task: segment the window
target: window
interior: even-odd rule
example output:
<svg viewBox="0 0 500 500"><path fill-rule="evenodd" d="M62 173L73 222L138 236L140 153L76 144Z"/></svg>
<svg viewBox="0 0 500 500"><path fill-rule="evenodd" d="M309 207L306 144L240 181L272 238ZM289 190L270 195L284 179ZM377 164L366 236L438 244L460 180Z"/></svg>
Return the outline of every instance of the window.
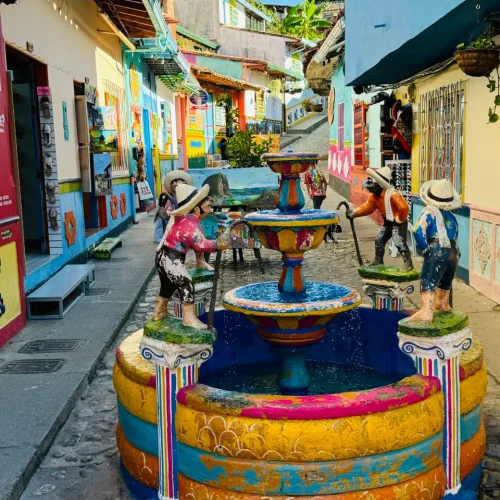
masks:
<svg viewBox="0 0 500 500"><path fill-rule="evenodd" d="M251 13L247 11L245 13L245 28L248 29L256 31L264 31L264 22Z"/></svg>
<svg viewBox="0 0 500 500"><path fill-rule="evenodd" d="M338 136L337 145L338 151L343 151L344 149L344 136L345 138L344 131L344 102L342 102L338 104L338 110L337 114L338 118Z"/></svg>
<svg viewBox="0 0 500 500"><path fill-rule="evenodd" d="M458 193L463 194L463 142L464 88L460 81L423 94L420 99L421 128L420 133L420 154L419 158L420 182L422 184L429 180L447 178L451 181Z"/></svg>
<svg viewBox="0 0 500 500"><path fill-rule="evenodd" d="M117 177L129 175L129 142L127 139L127 129L125 103L125 91L108 80L104 80L105 92L105 106L114 106L116 109L117 117L118 153L111 153L112 161L112 167L113 177Z"/></svg>

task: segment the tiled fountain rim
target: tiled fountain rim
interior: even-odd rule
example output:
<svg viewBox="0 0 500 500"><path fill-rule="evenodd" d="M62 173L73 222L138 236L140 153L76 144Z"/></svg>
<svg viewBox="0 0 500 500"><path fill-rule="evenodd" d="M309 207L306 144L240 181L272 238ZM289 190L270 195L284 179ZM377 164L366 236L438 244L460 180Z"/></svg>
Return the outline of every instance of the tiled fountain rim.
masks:
<svg viewBox="0 0 500 500"><path fill-rule="evenodd" d="M356 416L387 411L424 401L442 390L438 378L413 375L393 384L363 391L310 396L283 396L255 395L217 389L202 384L198 384L181 389L178 394L177 399L178 403L202 412L252 418L257 418L275 420L285 419L302 420L318 420Z"/></svg>

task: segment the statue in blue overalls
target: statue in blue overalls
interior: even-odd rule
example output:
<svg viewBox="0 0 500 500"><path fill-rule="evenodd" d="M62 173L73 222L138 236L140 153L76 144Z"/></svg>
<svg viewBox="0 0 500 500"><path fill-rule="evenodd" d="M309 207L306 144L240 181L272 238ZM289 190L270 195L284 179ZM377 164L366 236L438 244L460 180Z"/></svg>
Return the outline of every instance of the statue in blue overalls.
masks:
<svg viewBox="0 0 500 500"><path fill-rule="evenodd" d="M426 205L419 218L414 230L416 243L423 252L424 262L421 273L421 288L422 308L408 320L415 322L433 322L434 311L450 312L452 310L449 301L452 284L458 264L460 254L457 241L458 235L458 223L451 211L461 207L460 197L448 179L429 181L422 186L420 194L421 199Z"/></svg>

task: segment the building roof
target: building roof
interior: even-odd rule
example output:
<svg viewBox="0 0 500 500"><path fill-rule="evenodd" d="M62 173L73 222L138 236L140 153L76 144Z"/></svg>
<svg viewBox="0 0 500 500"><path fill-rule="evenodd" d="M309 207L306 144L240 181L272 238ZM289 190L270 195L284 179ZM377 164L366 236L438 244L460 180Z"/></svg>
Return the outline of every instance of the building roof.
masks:
<svg viewBox="0 0 500 500"><path fill-rule="evenodd" d="M259 86L246 81L226 76L215 72L207 68L196 65L191 65L192 72L199 82L211 84L215 85L219 87L224 87L237 90L255 90L259 91L263 88Z"/></svg>
<svg viewBox="0 0 500 500"><path fill-rule="evenodd" d="M176 29L177 33L183 36L199 43L213 50L216 50L221 46L216 42L211 41L201 36L197 35L191 31L180 25L177 25Z"/></svg>
<svg viewBox="0 0 500 500"><path fill-rule="evenodd" d="M246 0L237 0L244 8L250 11L259 17L267 22L271 22L272 20L269 16L256 7Z"/></svg>
<svg viewBox="0 0 500 500"><path fill-rule="evenodd" d="M300 73L288 69L278 65L261 60L220 54L209 53L194 51L187 49L182 49L183 53L228 60L239 62L251 69L262 72L267 71L271 76L280 77L289 77L298 80L304 80L304 76Z"/></svg>
<svg viewBox="0 0 500 500"><path fill-rule="evenodd" d="M314 62L321 63L328 58L329 54L342 48L345 44L344 40L345 36L345 25L344 18L340 18L337 22L331 29L330 31L319 47L313 58Z"/></svg>

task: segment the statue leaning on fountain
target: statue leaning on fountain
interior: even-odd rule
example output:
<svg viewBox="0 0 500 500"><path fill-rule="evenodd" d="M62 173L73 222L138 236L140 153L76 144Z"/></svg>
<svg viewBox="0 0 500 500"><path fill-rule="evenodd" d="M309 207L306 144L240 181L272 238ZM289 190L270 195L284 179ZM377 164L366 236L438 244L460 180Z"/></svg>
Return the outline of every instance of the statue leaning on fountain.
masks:
<svg viewBox="0 0 500 500"><path fill-rule="evenodd" d="M178 291L182 306L182 321L183 325L199 329L207 329L206 325L199 320L195 313L194 306L194 283L184 264L187 253L191 247L197 252L209 253L229 248L230 243L229 234L225 233L216 240L208 240L204 237L200 221L204 214L210 212L210 201L208 197L209 185L205 186L199 189L186 184L179 184L176 189L176 194L178 207L173 213L162 240L157 248L156 259L155 263L160 277L160 291L157 298L153 315L153 320L160 320L168 314L167 309L168 301L176 291Z"/></svg>
<svg viewBox="0 0 500 500"><path fill-rule="evenodd" d="M457 243L458 231L458 223L451 211L461 207L460 197L448 179L432 180L424 184L421 189L420 196L426 205L419 218L414 230L416 243L423 252L424 262L421 273L421 286L422 308L407 320L413 322L432 322L434 318L434 311L452 312L449 302L451 288L457 267L460 254Z"/></svg>
<svg viewBox="0 0 500 500"><path fill-rule="evenodd" d="M367 168L368 179L365 186L370 193L368 200L355 211L349 209L346 214L349 219L370 215L378 209L384 219L384 223L381 227L375 241L375 259L369 266L384 265L385 244L392 238L404 261L403 271L410 271L414 268L411 257L411 253L406 242L407 222L409 211L408 204L401 194L390 185L391 170L388 166L377 169Z"/></svg>

